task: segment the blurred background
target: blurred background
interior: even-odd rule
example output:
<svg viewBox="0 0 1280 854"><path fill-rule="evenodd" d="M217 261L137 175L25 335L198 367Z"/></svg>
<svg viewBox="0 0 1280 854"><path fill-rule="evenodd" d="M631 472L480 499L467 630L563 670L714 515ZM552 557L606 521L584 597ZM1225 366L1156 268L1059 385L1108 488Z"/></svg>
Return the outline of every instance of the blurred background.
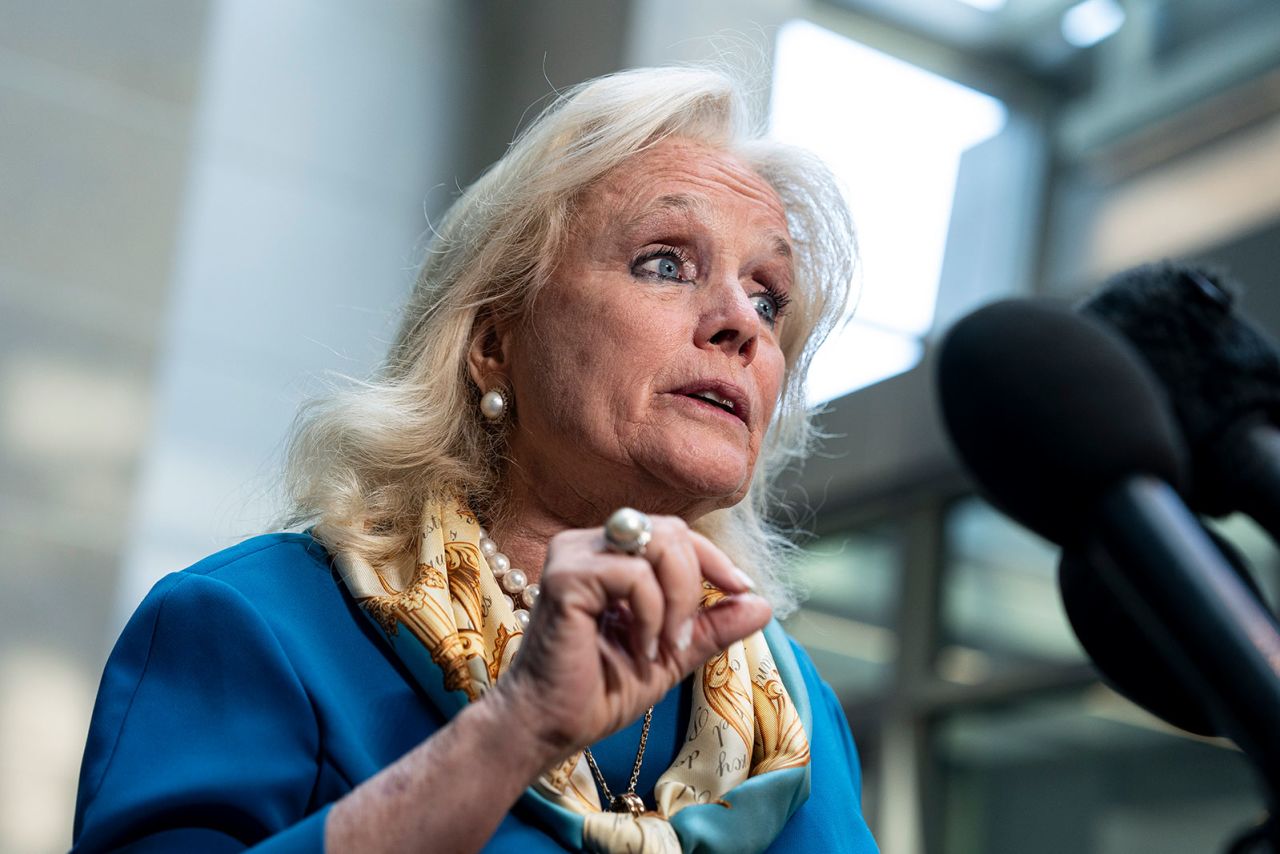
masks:
<svg viewBox="0 0 1280 854"><path fill-rule="evenodd" d="M792 484L801 518L815 533L800 568L812 595L789 625L841 696L863 757L865 812L887 854L1216 852L1263 807L1242 757L1227 744L1180 735L1103 688L1071 634L1057 598L1054 551L976 498L943 440L932 401L931 354L940 330L980 302L1016 294L1080 295L1117 269L1166 256L1215 260L1246 282L1245 311L1274 334L1280 323L1280 5L1270 0L509 0L275 0L0 0L0 852L58 851L68 846L79 759L101 667L125 618L156 578L269 526L279 509L275 480L282 442L296 406L335 373L362 376L382 354L435 218L507 145L518 125L557 89L622 67L714 58L746 73L773 135L816 149L841 175L860 229L862 298L856 318L825 350L811 390L831 439ZM1222 529L1250 558L1274 608L1280 564L1269 540L1250 524L1229 518Z"/></svg>

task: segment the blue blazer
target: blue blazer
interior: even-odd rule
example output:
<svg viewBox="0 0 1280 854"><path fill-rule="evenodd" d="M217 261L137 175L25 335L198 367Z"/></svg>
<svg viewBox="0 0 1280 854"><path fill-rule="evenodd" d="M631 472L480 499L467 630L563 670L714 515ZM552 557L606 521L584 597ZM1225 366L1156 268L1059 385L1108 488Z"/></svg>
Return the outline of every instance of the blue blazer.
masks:
<svg viewBox="0 0 1280 854"><path fill-rule="evenodd" d="M107 662L96 702L81 771L74 829L74 851L321 851L328 806L441 728L447 720L422 694L371 623L346 594L323 547L306 534L275 534L253 538L159 581L130 620ZM794 644L813 707L812 791L769 851L875 852L875 846L861 814L859 762L841 708L802 650ZM648 800L659 775L669 766L686 731L688 680L657 705L638 789ZM564 850L517 807L504 819L485 850L535 852ZM592 747L606 779L625 780L634 760L640 721Z"/></svg>

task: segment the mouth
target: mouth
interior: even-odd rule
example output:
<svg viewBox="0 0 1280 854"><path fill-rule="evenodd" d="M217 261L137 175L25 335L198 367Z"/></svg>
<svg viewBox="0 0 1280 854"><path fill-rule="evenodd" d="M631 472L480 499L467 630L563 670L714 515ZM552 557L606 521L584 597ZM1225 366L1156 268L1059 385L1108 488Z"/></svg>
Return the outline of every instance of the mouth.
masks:
<svg viewBox="0 0 1280 854"><path fill-rule="evenodd" d="M699 381L674 390L669 393L692 399L730 415L749 425L750 410L746 395L736 386L718 381Z"/></svg>

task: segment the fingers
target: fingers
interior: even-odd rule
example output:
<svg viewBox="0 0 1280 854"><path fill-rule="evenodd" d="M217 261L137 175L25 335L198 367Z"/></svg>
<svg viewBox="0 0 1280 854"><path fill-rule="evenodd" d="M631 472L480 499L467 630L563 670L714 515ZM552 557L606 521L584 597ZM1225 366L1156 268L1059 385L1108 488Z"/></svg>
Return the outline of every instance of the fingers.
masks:
<svg viewBox="0 0 1280 854"><path fill-rule="evenodd" d="M625 622L621 627L629 635L632 653L651 662L657 659L659 636L663 628L662 621L664 594L651 569L642 559L621 557L605 567L598 577L609 600L624 603Z"/></svg>
<svg viewBox="0 0 1280 854"><path fill-rule="evenodd" d="M753 591L755 586L751 579L733 564L726 554L706 537L690 528L681 518L672 516L653 516L653 535L644 556L651 564L663 593L662 637L667 646L677 653L682 653L690 647L695 629L695 621L702 595L703 578L730 594Z"/></svg>
<svg viewBox="0 0 1280 854"><path fill-rule="evenodd" d="M655 517L653 537L643 557L605 551L602 528L564 530L551 538L539 582L541 593L530 624L504 684L535 706L549 723L540 730L564 743L587 744L627 723L681 679L720 650L763 627L770 617L769 605L750 592L726 555L675 517ZM715 605L699 612L705 578L728 594ZM562 698L557 704L539 698Z"/></svg>
<svg viewBox="0 0 1280 854"><path fill-rule="evenodd" d="M722 590L729 593L755 592L756 586L753 580L743 571L734 565L727 555L706 537L696 531L690 530L689 535L699 562L703 576Z"/></svg>
<svg viewBox="0 0 1280 854"><path fill-rule="evenodd" d="M764 628L772 616L772 610L768 602L759 596L751 593L733 594L700 613L696 620L693 640L689 648L680 653L680 662L682 669L691 670L734 643Z"/></svg>
<svg viewBox="0 0 1280 854"><path fill-rule="evenodd" d="M754 590L754 583L710 540L693 530L678 516L652 516L653 535L642 557L603 551L603 529L568 531L553 538L542 582L542 598L576 607L603 620L604 634L616 640L620 630L629 636L633 654L654 661L661 646L668 650L673 660L682 661L698 636L703 643L731 643L768 622L769 608L759 597L748 597L742 602L727 602L723 612L706 622L699 614L704 578L730 595L730 600ZM736 635L739 624L751 627Z"/></svg>
<svg viewBox="0 0 1280 854"><path fill-rule="evenodd" d="M634 653L651 661L657 657L658 639L663 627L664 593L649 563L644 558L611 553L602 553L584 542L572 543L566 549L577 553L563 559L549 560L543 576L540 604L545 601L573 610L579 610L607 623L611 618L630 635ZM573 539L562 533L555 540Z"/></svg>
<svg viewBox="0 0 1280 854"><path fill-rule="evenodd" d="M681 652L688 648L692 640L694 621L701 595L702 574L698 555L687 524L677 517L653 517L653 537L644 554L662 590L664 606L662 637L669 648Z"/></svg>
<svg viewBox="0 0 1280 854"><path fill-rule="evenodd" d="M662 587L667 612L663 618L664 636L682 670L691 669L731 644L763 628L772 616L770 604L755 593L755 583L729 559L723 551L703 535L688 528L683 521L675 517L654 518L654 538L646 552ZM704 578L730 595L715 606L699 612Z"/></svg>

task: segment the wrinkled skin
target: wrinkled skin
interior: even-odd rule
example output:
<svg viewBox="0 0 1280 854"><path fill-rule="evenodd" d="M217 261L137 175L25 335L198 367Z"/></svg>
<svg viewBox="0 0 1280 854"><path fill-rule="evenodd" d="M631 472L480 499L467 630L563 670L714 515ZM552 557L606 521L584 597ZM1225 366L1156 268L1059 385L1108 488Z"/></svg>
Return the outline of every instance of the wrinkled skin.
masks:
<svg viewBox="0 0 1280 854"><path fill-rule="evenodd" d="M541 566L542 595L520 657L505 683L537 736L562 750L582 747L628 724L706 658L767 622L769 610L719 548L688 528L699 516L744 497L782 386L786 362L778 340L793 272L784 210L773 189L732 156L692 142L668 139L606 175L580 198L573 232L529 318L494 332L501 346L473 353L473 376L484 389L502 383L514 398L510 476L514 513L493 535L517 566ZM643 559L603 553L599 523L624 504L659 515L653 541ZM737 595L702 616L696 613L703 577ZM711 385L735 401L732 414L686 393ZM600 618L608 611L625 615L625 639L602 635Z"/></svg>
<svg viewBox="0 0 1280 854"><path fill-rule="evenodd" d="M704 660L767 623L771 610L719 548L689 528L702 514L740 501L747 489L782 384L785 364L778 337L792 270L784 211L772 189L740 161L697 144L671 139L629 160L586 191L577 210L576 226L530 316L505 327L488 320L468 355L472 378L482 390L501 385L513 396L505 512L490 532L511 561L541 583L542 593L516 662L492 690L457 714L449 724L336 803L326 819L327 850L397 851L420 847L425 839L436 851L474 851L483 845L528 784L555 762L632 722ZM599 525L624 504L651 513L655 532L643 557L607 553ZM697 612L704 577L731 595L712 608ZM710 387L734 402L733 411L686 395Z"/></svg>

